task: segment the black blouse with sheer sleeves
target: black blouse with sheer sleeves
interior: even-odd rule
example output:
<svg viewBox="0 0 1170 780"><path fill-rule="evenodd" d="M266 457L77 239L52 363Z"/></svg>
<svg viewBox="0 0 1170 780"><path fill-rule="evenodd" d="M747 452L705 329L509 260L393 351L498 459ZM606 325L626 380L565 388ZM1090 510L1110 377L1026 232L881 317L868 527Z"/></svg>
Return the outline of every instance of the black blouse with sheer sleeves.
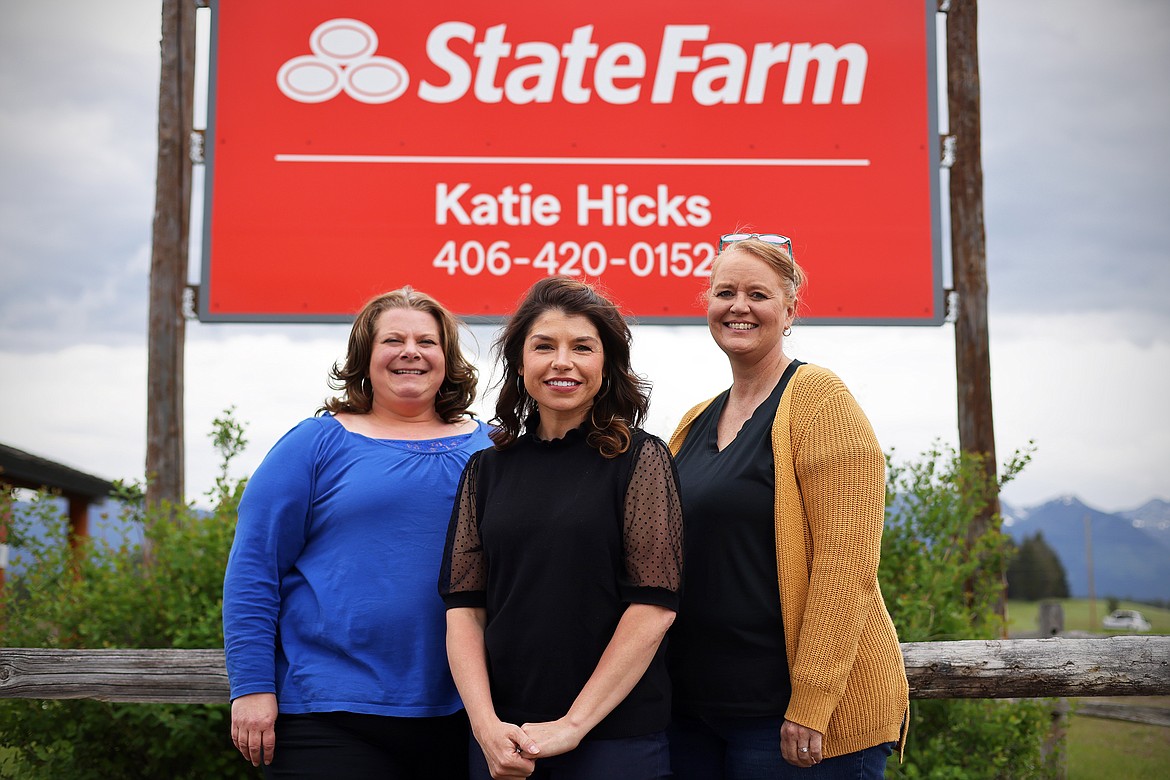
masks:
<svg viewBox="0 0 1170 780"><path fill-rule="evenodd" d="M545 441L528 432L505 450L488 449L472 457L463 474L449 529L439 588L448 607L484 607L487 614L485 637L492 694L500 718L515 723L551 720L562 717L594 671L626 607L631 603L653 604L677 611L682 571L682 515L677 476L669 451L660 439L635 429L629 450L609 460L586 443L583 429L575 429L559 440ZM643 678L619 706L590 733L591 738L627 737L663 730L670 716L670 691L662 643Z"/></svg>

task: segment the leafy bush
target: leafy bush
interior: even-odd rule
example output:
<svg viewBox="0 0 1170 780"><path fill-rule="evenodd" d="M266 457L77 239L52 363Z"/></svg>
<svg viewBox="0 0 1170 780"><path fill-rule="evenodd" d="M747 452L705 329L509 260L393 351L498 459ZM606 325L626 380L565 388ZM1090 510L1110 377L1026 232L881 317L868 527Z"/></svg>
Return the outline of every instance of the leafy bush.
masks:
<svg viewBox="0 0 1170 780"><path fill-rule="evenodd" d="M144 508L141 486L119 486L123 519L141 526L146 545L134 544L125 534L118 545L92 538L70 539L66 518L49 495L39 494L29 506L15 512L13 490L0 491L0 515L8 524L9 538L27 564L23 572L0 588L0 621L5 646L49 648L222 648L221 601L223 574L235 527L237 506L245 483L228 480L228 462L244 448L243 428L233 420L231 409L214 422L212 438L222 458L221 474L209 495L215 507L209 514L189 506ZM243 760L230 743L228 705L119 704L84 700L10 700L0 700L0 776L16 778L205 778L255 777L259 773Z"/></svg>
<svg viewBox="0 0 1170 780"><path fill-rule="evenodd" d="M889 457L886 524L879 577L887 605L903 642L999 638L1005 626L997 611L1006 590L1003 577L1012 549L1010 539L1000 529L998 516L984 533L971 537L972 524L986 509L995 486L979 458L937 447L910 464L897 464ZM979 780L1043 778L1056 777L1055 757L1044 755L1052 719L1052 705L1046 700L955 700L919 700L912 702L909 740L904 763L890 761L886 777L940 780ZM1030 451L1015 454L1004 466L998 487L1013 479L1030 460Z"/></svg>

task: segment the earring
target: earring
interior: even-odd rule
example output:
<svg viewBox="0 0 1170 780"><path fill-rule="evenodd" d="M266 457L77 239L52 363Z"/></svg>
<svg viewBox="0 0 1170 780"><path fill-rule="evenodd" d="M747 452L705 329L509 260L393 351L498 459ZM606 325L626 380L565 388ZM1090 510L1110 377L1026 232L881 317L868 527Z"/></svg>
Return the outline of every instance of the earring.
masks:
<svg viewBox="0 0 1170 780"><path fill-rule="evenodd" d="M609 375L604 375L600 390L596 397L601 398L605 396L608 393L612 386L612 382L610 384Z"/></svg>
<svg viewBox="0 0 1170 780"><path fill-rule="evenodd" d="M784 337L791 336L792 332L792 330L791 326L787 326L784 330L783 333Z"/></svg>

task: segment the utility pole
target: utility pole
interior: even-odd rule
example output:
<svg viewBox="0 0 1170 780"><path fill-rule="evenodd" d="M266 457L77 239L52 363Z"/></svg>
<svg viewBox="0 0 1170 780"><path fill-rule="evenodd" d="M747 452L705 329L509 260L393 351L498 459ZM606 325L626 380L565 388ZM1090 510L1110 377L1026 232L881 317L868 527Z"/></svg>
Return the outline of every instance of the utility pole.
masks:
<svg viewBox="0 0 1170 780"><path fill-rule="evenodd" d="M955 326L959 445L962 453L979 457L990 489L984 497L985 505L968 528L968 540L980 538L993 524L1000 511L992 407L987 306L986 248L983 201L983 176L981 158L981 106L977 32L977 0L940 0L939 9L947 13L947 62L949 127L955 155L950 170L950 208L953 278L957 301ZM995 611L1002 619L1006 614L1006 605L1002 596Z"/></svg>
<svg viewBox="0 0 1170 780"><path fill-rule="evenodd" d="M1098 631L1098 626L1096 614L1096 606L1092 544L1091 515L1087 511L1084 516L1084 527L1087 573L1087 584L1089 608L1089 631Z"/></svg>
<svg viewBox="0 0 1170 780"><path fill-rule="evenodd" d="M992 409L987 302L988 297L981 155L981 115L977 36L977 0L945 0L940 7L947 12L948 105L950 132L954 140L954 161L950 170L950 205L953 275L958 304L955 326L959 440L961 451L981 456L988 476L994 486L997 468ZM999 513L998 492L993 490L986 509L971 533L978 536L990 526L992 517Z"/></svg>
<svg viewBox="0 0 1170 780"><path fill-rule="evenodd" d="M153 225L148 336L148 391L146 468L148 505L182 504L184 491L184 366L185 322L182 302L187 280L189 224L192 168L190 157L193 105L195 48L195 0L162 0L161 66L159 91L156 196Z"/></svg>

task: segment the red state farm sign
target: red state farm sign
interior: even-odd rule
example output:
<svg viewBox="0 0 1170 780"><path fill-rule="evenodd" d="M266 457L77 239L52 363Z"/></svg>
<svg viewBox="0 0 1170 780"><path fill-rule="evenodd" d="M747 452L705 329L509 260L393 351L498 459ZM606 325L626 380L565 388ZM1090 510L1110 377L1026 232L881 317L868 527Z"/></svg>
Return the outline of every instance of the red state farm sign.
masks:
<svg viewBox="0 0 1170 780"><path fill-rule="evenodd" d="M796 0L561 4L542 1L415 3L222 0L213 4L212 79L201 318L210 321L345 321L370 295L408 283L433 295L463 316L504 316L540 275L565 274L594 279L641 321L677 321L702 316L698 303L721 233L748 230L787 234L810 277L803 314L810 323L936 324L942 320L932 1Z"/></svg>

